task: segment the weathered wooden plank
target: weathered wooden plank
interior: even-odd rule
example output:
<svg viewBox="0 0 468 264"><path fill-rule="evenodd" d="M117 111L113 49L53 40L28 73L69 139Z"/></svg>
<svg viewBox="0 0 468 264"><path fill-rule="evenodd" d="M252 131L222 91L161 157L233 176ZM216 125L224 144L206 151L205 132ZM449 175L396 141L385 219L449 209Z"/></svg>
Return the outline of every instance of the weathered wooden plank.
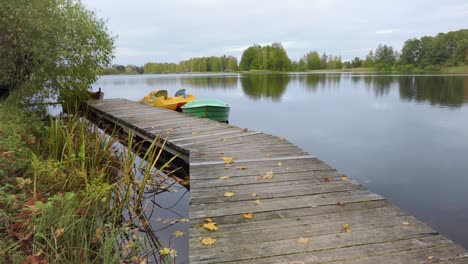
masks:
<svg viewBox="0 0 468 264"><path fill-rule="evenodd" d="M379 200L384 199L380 196L366 191L357 191L353 192L337 192L332 195L326 194L302 196L267 199L262 203L262 206L258 206L250 202L242 201L234 201L230 202L227 198L225 203L220 208L219 204L196 204L191 207L190 218L196 218L211 217L225 215L230 215L248 213L252 213L270 211L279 210L287 208L293 208L308 207L312 208L325 205L336 204L338 200L348 202L346 203L365 201Z"/></svg>

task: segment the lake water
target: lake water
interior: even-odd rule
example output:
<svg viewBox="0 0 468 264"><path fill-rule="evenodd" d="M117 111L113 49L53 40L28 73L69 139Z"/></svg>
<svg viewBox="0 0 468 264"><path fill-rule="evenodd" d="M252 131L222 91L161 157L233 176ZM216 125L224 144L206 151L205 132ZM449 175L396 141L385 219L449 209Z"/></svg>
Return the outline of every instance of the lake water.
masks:
<svg viewBox="0 0 468 264"><path fill-rule="evenodd" d="M337 169L371 190L383 196L453 240L468 248L468 132L468 75L449 76L445 75L417 75L323 74L294 74L264 74L250 75L228 74L192 74L121 76L102 76L94 86L94 91L101 87L105 93L105 98L124 98L136 101L154 89L165 89L172 93L183 87L200 99L219 99L231 104L230 124L284 137Z"/></svg>

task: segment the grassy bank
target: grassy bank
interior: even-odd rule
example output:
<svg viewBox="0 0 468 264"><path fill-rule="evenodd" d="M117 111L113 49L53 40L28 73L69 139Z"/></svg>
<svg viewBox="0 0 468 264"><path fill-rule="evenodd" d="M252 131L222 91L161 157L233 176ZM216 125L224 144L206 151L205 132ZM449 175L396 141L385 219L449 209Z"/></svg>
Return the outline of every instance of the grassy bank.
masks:
<svg viewBox="0 0 468 264"><path fill-rule="evenodd" d="M107 137L99 130L90 126L85 119L74 116L66 118L51 119L45 123L37 119L34 115L12 106L0 102L0 192L0 259L7 263L145 263L151 257L161 262L172 262L176 254L174 250L163 248L157 239L141 239L140 233L148 232L148 222L144 214L143 193L146 188L160 188L152 185L152 178L164 176L154 174L154 167L159 155L154 142L144 156L148 162L138 163L137 155L120 147L115 137ZM130 138L126 142L130 149L138 149Z"/></svg>

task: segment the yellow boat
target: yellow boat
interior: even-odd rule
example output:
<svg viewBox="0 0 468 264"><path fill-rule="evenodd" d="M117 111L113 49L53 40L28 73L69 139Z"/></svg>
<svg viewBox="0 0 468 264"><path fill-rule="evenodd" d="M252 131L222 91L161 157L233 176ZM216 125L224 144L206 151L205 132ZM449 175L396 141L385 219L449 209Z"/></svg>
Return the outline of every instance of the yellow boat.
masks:
<svg viewBox="0 0 468 264"><path fill-rule="evenodd" d="M178 110L187 103L196 99L192 94L185 94L185 89L182 89L176 92L174 96L168 96L167 90L159 90L155 89L137 102L141 103L164 108L172 110Z"/></svg>

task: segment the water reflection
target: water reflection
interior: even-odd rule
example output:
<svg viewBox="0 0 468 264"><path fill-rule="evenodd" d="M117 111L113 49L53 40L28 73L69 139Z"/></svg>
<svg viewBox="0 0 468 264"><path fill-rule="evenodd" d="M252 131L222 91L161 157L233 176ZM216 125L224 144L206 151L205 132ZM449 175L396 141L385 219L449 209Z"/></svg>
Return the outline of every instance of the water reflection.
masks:
<svg viewBox="0 0 468 264"><path fill-rule="evenodd" d="M181 86L186 87L198 88L219 89L226 90L233 89L237 88L238 84L238 76L203 76L192 78L194 77L186 77L180 78Z"/></svg>
<svg viewBox="0 0 468 264"><path fill-rule="evenodd" d="M438 76L400 76L398 79L400 96L403 100L407 101L428 102L432 105L436 105L454 107L459 107L463 105L463 103L468 101L468 85L466 85L467 81L455 76L442 77Z"/></svg>
<svg viewBox="0 0 468 264"><path fill-rule="evenodd" d="M286 90L287 85L291 78L289 75L281 74L248 74L250 75L245 75L240 78L242 87L242 89L247 96L254 99L269 98L273 101L280 101L282 97Z"/></svg>
<svg viewBox="0 0 468 264"><path fill-rule="evenodd" d="M335 88L339 87L342 76L338 74L308 74L304 75L303 74L299 75L296 75L294 79L302 86L306 88L309 91L313 92L318 90L318 88L322 88L326 89L331 88Z"/></svg>

